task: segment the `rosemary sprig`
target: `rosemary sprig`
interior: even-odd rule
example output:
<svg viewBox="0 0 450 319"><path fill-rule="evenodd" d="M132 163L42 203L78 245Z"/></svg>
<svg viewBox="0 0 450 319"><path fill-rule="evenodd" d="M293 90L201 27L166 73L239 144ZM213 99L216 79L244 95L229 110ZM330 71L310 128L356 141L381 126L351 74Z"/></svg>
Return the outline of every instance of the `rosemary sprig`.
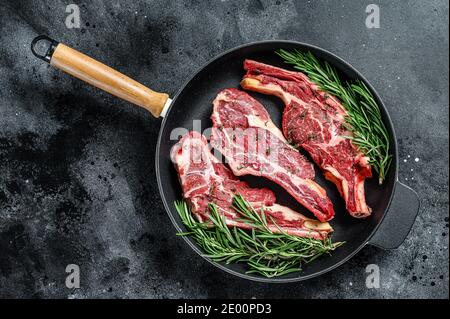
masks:
<svg viewBox="0 0 450 319"><path fill-rule="evenodd" d="M196 221L192 215L188 206L185 201L176 201L175 205L183 224L187 227L187 232L176 234L183 236L192 236L197 243L204 252L206 256L218 262L233 263L241 262L247 264L248 268L247 273L257 273L266 277L272 277L284 275L289 273L301 271L301 266L314 260L320 256L333 250L343 244L342 242L332 244L331 239L322 241L309 238L304 238L290 235L284 232L280 233L274 233L269 229L265 215L262 210L258 212L240 195L236 195L233 200L233 207L241 216L241 221L253 227L251 231L244 230L236 227L231 228L226 225L223 217L213 203L209 205L211 221L215 227Z"/></svg>
<svg viewBox="0 0 450 319"><path fill-rule="evenodd" d="M275 52L283 59L285 63L291 64L296 69L304 73L324 91L329 93L340 99L347 111L348 115L346 119L348 129L353 133L353 137L348 137L357 145L362 153L369 157L369 162L378 174L380 185L384 181L392 161L392 155L390 152L389 134L382 120L380 109L370 91L362 81L342 82L341 81L335 69L326 62L322 63L310 52L304 53L297 50L291 51L281 49Z"/></svg>

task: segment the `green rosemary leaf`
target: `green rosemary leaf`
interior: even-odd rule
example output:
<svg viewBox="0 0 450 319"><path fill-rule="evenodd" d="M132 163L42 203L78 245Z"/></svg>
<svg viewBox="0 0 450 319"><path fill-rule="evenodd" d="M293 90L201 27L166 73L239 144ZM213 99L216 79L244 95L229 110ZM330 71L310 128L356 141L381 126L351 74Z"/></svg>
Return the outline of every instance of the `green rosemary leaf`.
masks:
<svg viewBox="0 0 450 319"><path fill-rule="evenodd" d="M294 272L301 271L301 265L308 263L324 254L329 253L343 243L332 243L330 239L323 241L309 238L295 237L284 232L274 233L268 228L268 221L263 209L256 210L240 195L236 195L233 199L233 207L241 217L241 221L253 227L250 231L234 227L228 227L223 216L214 204L209 205L210 217L210 223L203 223L196 221L192 215L188 206L184 201L176 201L175 206L180 217L187 230L176 235L183 236L191 236L197 243L203 251L205 256L218 262L233 263L245 263L248 268L248 273L255 273L268 277L280 276ZM270 223L281 229L269 215Z"/></svg>

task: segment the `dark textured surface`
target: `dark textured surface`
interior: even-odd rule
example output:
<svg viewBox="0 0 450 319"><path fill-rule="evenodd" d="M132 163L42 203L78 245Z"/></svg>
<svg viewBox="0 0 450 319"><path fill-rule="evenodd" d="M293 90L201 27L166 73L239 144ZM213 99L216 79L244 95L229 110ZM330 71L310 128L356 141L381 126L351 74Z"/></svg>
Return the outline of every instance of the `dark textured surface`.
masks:
<svg viewBox="0 0 450 319"><path fill-rule="evenodd" d="M366 3L359 1L217 1L153 1L129 3L91 1L80 2L82 29L68 29L64 26L66 1L3 1L0 7L0 297L126 297L168 298L181 297L296 297L303 298L370 297L448 298L448 1L380 1L381 29L367 29L364 24ZM159 199L154 170L154 155L160 122L145 111L107 95L63 74L31 56L29 47L32 37L43 32L101 60L157 90L173 95L184 80L209 59L224 50L243 43L266 39L292 39L318 45L339 55L360 70L379 92L389 110L398 135L400 151L400 180L418 191L422 206L411 234L399 249L387 252L369 246L349 262L333 272L309 281L281 286L253 283L232 277L211 266L189 249L181 239L177 238ZM71 290L65 287L65 267L72 262L81 266L81 289ZM380 267L382 286L378 289L366 289L365 266L373 263Z"/></svg>

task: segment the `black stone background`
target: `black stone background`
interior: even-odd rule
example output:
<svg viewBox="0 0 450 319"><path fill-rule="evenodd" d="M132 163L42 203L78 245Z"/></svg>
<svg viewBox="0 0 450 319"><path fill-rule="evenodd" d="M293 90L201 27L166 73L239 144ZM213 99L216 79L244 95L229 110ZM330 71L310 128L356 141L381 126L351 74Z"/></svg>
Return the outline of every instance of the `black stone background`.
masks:
<svg viewBox="0 0 450 319"><path fill-rule="evenodd" d="M0 297L125 298L228 297L363 298L448 298L448 1L377 1L381 14L381 28L368 30L365 25L366 5L375 1L162 1L72 1L80 6L82 28L69 30L65 25L67 1L2 1L0 5ZM331 273L305 282L283 285L260 284L235 278L216 269L194 253L176 233L165 212L157 190L154 163L154 155L160 122L145 111L90 87L50 67L32 56L29 49L30 40L38 34L47 34L103 61L155 89L174 95L181 84L206 61L225 50L247 42L268 39L290 39L314 44L336 53L360 70L380 93L391 114L398 135L400 151L400 179L419 193L422 205L417 221L405 243L397 250L385 251L368 246L349 262ZM77 263L81 268L81 289L69 290L64 285L66 264ZM367 289L365 285L365 266L371 263L379 265L381 273L381 289Z"/></svg>

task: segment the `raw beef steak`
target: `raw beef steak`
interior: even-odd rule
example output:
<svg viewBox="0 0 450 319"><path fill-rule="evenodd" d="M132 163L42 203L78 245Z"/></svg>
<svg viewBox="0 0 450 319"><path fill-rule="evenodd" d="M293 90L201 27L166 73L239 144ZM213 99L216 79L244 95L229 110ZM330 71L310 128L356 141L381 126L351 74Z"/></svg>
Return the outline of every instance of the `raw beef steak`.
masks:
<svg viewBox="0 0 450 319"><path fill-rule="evenodd" d="M336 185L341 195L345 200L347 210L352 216L362 218L371 215L371 209L366 203L364 188L364 182L367 177L371 177L371 166L367 163L369 159L360 152L350 139L344 137L353 135L345 128L345 118L347 114L345 109L338 99L320 90L316 84L310 81L308 77L302 73L289 71L254 61L246 60L243 67L248 71L241 83L242 88L280 97L285 104L282 123L283 133L289 142L306 150L317 164L322 168L325 177Z"/></svg>
<svg viewBox="0 0 450 319"><path fill-rule="evenodd" d="M333 205L323 188L313 181L315 174L313 165L302 156L297 150L287 143L280 130L275 126L265 108L257 101L245 92L237 89L225 89L219 93L213 103L214 107L211 118L213 123L211 138L211 145L224 155L231 169L236 176L247 175L261 176L276 182L292 195L296 200L312 212L321 221L330 220L334 215Z"/></svg>
<svg viewBox="0 0 450 319"><path fill-rule="evenodd" d="M247 183L237 179L225 165L219 162L210 151L205 137L198 132L192 131L182 137L180 141L174 145L171 151L171 158L177 170L185 199L198 220L204 222L209 222L210 211L207 206L211 203L215 204L220 214L224 215L226 224L230 227L234 226L249 230L249 225L240 220L241 216L232 208L233 195L238 194L242 195L256 210L263 207L270 229L276 233L282 231L295 236L325 239L333 229L328 223L322 223L308 218L288 208L275 203L276 199L274 193L270 190L265 188L259 189L249 187Z"/></svg>

